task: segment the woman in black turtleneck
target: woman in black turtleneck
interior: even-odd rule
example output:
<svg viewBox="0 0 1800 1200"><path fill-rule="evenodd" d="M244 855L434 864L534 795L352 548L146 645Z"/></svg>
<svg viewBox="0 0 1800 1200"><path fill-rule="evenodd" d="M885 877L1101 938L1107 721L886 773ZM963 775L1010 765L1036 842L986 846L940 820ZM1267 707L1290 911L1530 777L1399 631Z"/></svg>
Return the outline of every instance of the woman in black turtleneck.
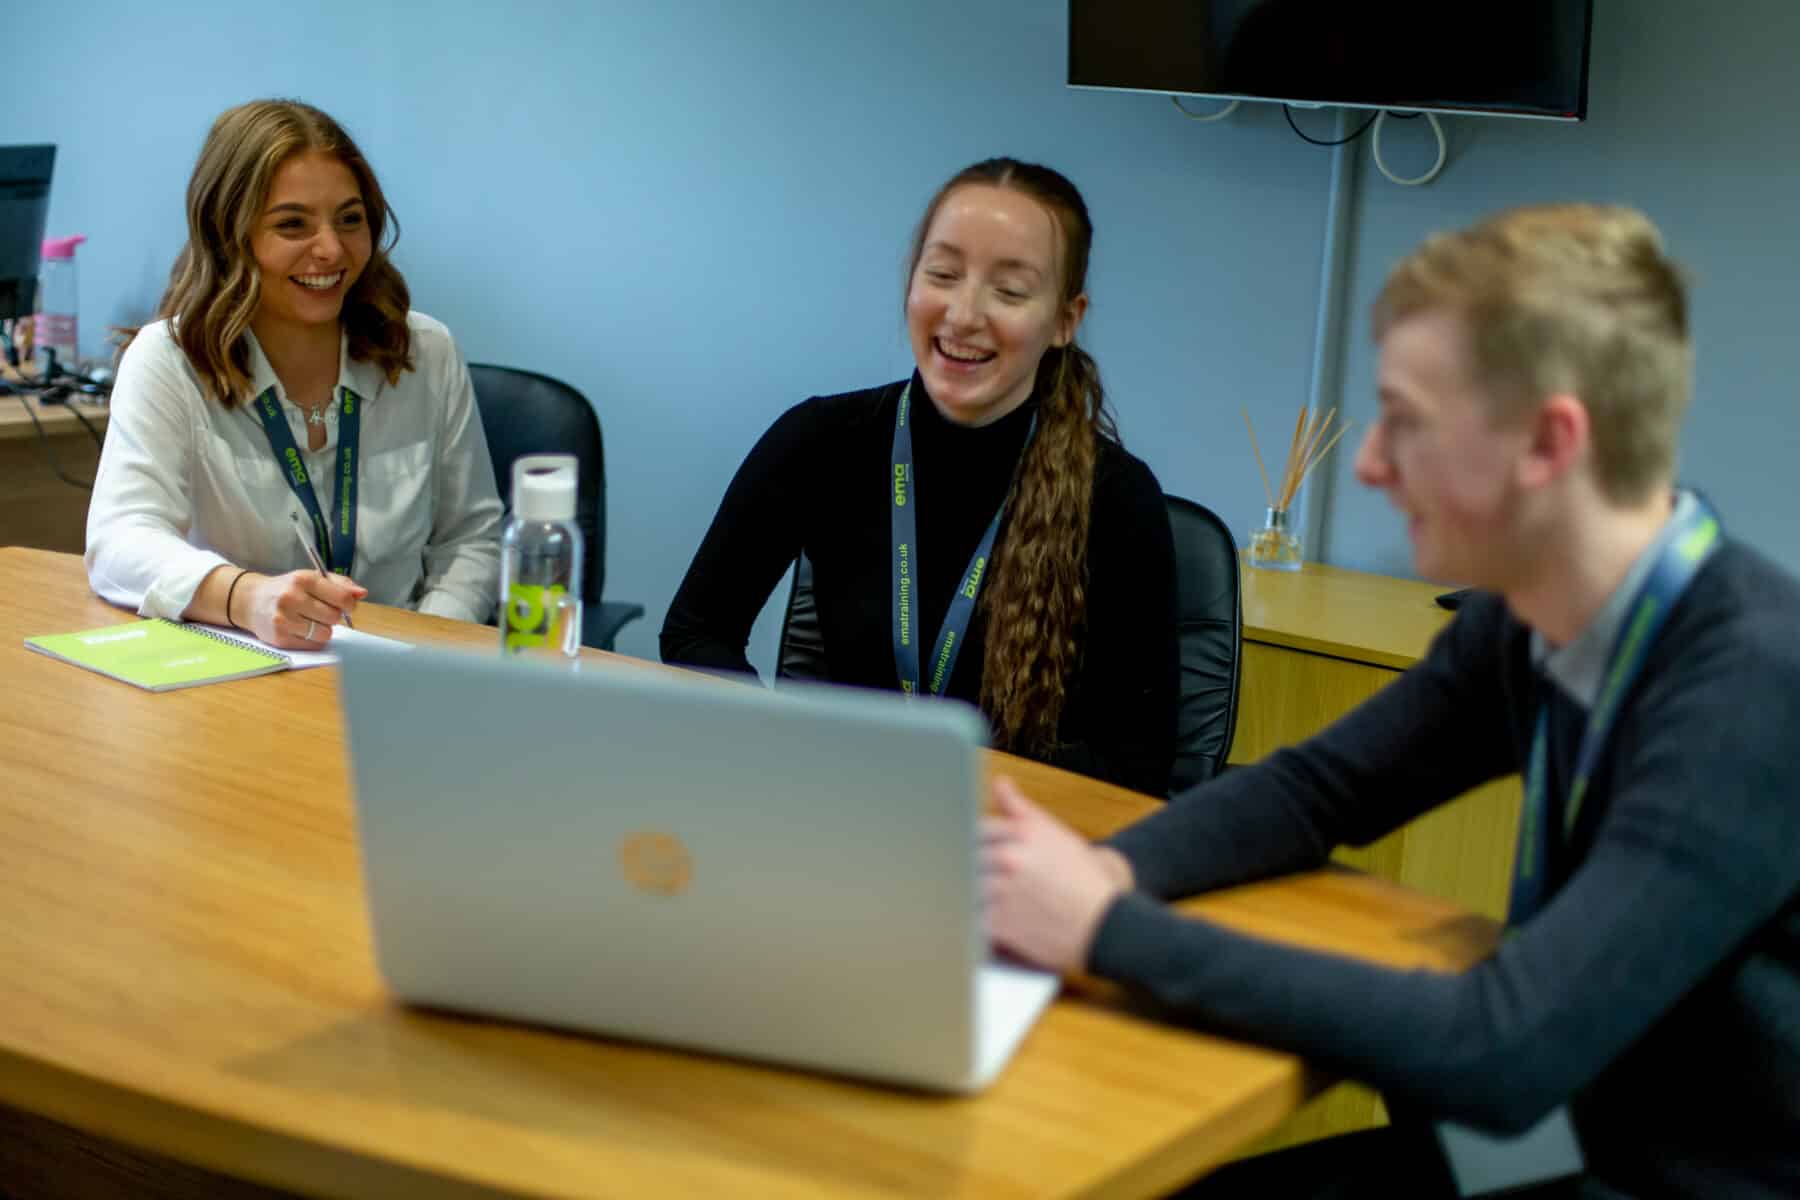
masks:
<svg viewBox="0 0 1800 1200"><path fill-rule="evenodd" d="M1084 281L1092 230L1081 196L1062 175L1040 166L998 158L967 168L941 189L920 224L913 252L906 312L917 369L910 379L870 390L810 399L785 413L758 443L736 475L671 607L660 637L664 662L752 672L744 650L755 616L799 552L808 553L829 678L842 684L943 694L976 703L987 713L997 746L1156 795L1165 793L1173 752L1177 671L1171 534L1160 488L1150 470L1118 443L1094 362L1073 341L1087 304ZM897 594L906 595L907 648L900 647ZM1001 515L990 555L982 545L996 514ZM957 592L975 592L974 605L952 605Z"/></svg>

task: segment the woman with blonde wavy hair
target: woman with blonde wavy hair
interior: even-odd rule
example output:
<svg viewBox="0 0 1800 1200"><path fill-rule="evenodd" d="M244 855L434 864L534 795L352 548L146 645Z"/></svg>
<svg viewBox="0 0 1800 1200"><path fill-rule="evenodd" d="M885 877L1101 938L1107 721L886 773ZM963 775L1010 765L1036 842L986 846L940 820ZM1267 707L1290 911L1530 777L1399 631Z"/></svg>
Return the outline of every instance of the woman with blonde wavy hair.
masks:
<svg viewBox="0 0 1800 1200"><path fill-rule="evenodd" d="M1159 795L1165 793L1173 754L1177 665L1172 537L1160 487L1147 466L1120 446L1095 363L1074 341L1088 303L1085 280L1093 228L1084 202L1068 179L1046 167L997 157L954 175L930 203L912 241L905 312L916 369L908 379L868 390L810 399L784 414L756 445L734 479L668 614L661 638L665 662L751 672L744 650L751 624L786 568L802 550L810 557L826 667L831 682L965 699L982 707L1000 747Z"/></svg>
<svg viewBox="0 0 1800 1200"><path fill-rule="evenodd" d="M464 620L486 620L493 607L498 574L498 529L502 512L468 373L446 327L409 307L408 287L389 257L397 228L375 175L350 136L327 114L295 100L261 100L231 108L216 120L204 144L186 192L188 232L154 322L140 329L122 357L88 519L86 562L91 587L104 598L151 616L235 626L281 648L319 649L362 598ZM313 543L326 572L314 570L296 527Z"/></svg>

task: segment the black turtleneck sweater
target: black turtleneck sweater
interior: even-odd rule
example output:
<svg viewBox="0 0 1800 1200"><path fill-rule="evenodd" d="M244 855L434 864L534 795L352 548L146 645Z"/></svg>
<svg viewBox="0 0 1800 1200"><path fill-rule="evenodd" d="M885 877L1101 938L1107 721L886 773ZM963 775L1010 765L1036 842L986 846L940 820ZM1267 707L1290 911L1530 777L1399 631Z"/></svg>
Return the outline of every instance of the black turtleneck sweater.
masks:
<svg viewBox="0 0 1800 1200"><path fill-rule="evenodd" d="M898 690L891 623L891 453L900 382L874 389L807 400L780 417L740 466L668 612L660 640L665 663L753 673L745 652L751 623L801 550L809 556L829 678L833 683ZM1149 468L1110 439L1100 438L1092 503L1084 646L1061 717L1055 764L1158 796L1165 794L1173 753L1177 673L1172 536L1160 488ZM967 428L944 419L914 376L912 413L917 541L913 561L922 660L928 659L955 589L992 516L1005 499L1037 405L1036 398L991 425ZM985 651L984 609L978 608L944 694L978 703ZM1010 534L1003 520L997 547Z"/></svg>

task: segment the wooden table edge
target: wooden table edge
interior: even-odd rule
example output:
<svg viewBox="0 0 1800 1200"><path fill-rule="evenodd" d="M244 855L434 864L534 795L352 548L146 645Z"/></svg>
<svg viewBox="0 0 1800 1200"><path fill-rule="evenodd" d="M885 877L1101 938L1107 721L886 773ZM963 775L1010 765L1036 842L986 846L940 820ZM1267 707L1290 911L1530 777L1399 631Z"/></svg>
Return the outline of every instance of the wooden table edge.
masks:
<svg viewBox="0 0 1800 1200"><path fill-rule="evenodd" d="M247 1121L236 1115L196 1106L166 1095L154 1095L0 1047L0 1104L144 1151L274 1189L326 1196L345 1196L493 1198L527 1195L458 1177L439 1168L425 1168L351 1149L336 1143Z"/></svg>
<svg viewBox="0 0 1800 1200"><path fill-rule="evenodd" d="M1243 629L1243 641L1301 651L1353 663L1405 670L1415 665L1422 656L1382 650L1361 644L1353 644L1246 624Z"/></svg>
<svg viewBox="0 0 1800 1200"><path fill-rule="evenodd" d="M1209 1120L1210 1127L1203 1134L1190 1127L1171 1136L1162 1145L1113 1174L1073 1194L1083 1200L1135 1200L1142 1197L1167 1195L1231 1159L1232 1155L1281 1125L1294 1111L1341 1080L1321 1074L1295 1057L1291 1063L1277 1070L1255 1096L1227 1121Z"/></svg>

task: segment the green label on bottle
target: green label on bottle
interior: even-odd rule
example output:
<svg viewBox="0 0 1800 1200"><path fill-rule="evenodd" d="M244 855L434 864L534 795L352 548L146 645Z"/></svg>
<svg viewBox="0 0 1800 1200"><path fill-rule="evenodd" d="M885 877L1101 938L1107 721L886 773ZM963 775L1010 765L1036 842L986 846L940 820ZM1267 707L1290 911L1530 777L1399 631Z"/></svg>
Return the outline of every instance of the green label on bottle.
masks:
<svg viewBox="0 0 1800 1200"><path fill-rule="evenodd" d="M504 646L510 654L526 649L545 648L551 645L552 630L548 612L557 607L566 590L561 584L548 587L515 583L509 587L506 603L506 632Z"/></svg>

